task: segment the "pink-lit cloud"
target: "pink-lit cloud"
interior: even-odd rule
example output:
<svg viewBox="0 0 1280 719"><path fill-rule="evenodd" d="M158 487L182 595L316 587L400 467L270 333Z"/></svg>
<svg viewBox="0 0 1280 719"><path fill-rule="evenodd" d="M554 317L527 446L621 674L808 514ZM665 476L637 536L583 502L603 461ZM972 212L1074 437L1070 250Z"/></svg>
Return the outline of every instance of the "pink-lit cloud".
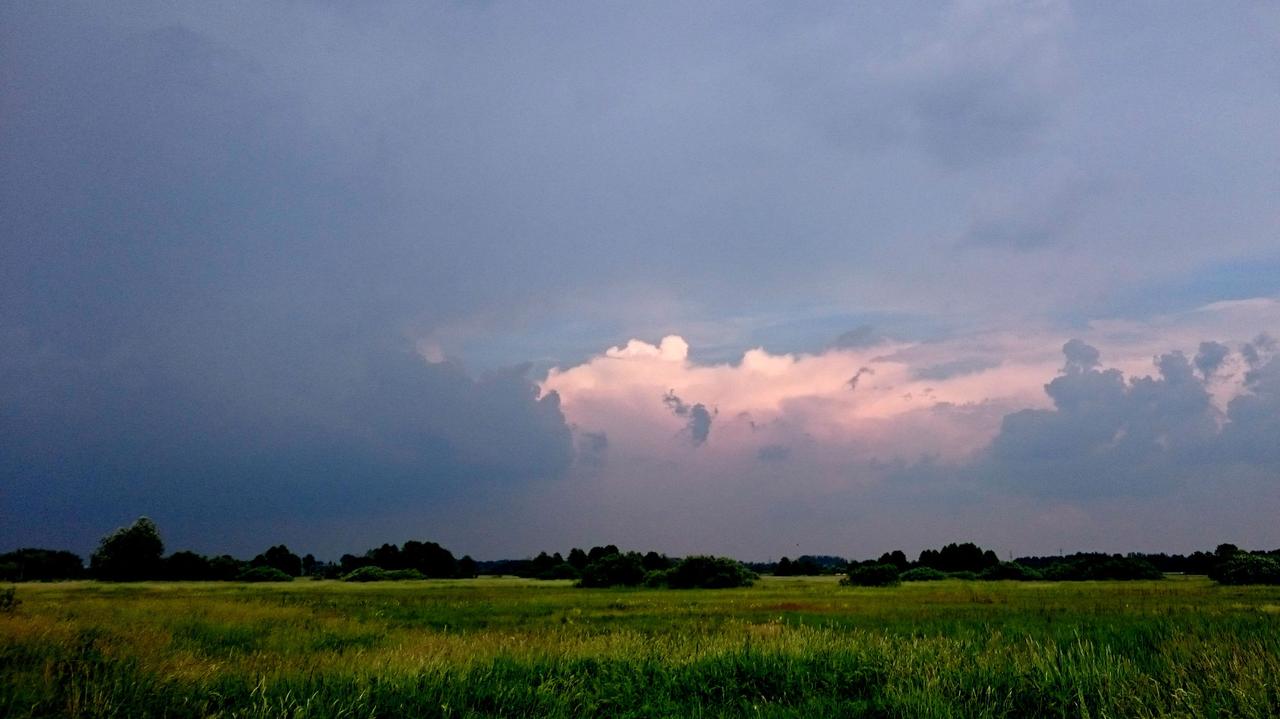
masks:
<svg viewBox="0 0 1280 719"><path fill-rule="evenodd" d="M1071 457L1050 457L1043 467L1008 454L1038 416L1049 419L1048 430L1065 432L1095 421L1088 415L1055 404L1045 385L1064 374L1064 342L1072 337L1077 371L1118 372L1124 387L1142 387L1107 399L1121 404L1099 416L1122 423L1166 422L1134 403L1151 392L1199 392L1207 403L1185 422L1208 422L1206 441L1218 442L1219 428L1230 423L1230 400L1259 390L1247 383L1245 348L1259 333L1280 330L1280 302L1267 299L1214 304L1144 322L1103 320L1075 330L991 331L926 342L884 340L866 347L832 348L817 353L774 353L762 348L749 349L733 362L698 362L684 339L672 334L655 343L634 339L575 366L551 369L541 389L558 394L565 416L579 437L579 461L570 480L580 502L623 536L670 532L676 548L694 537L725 550L759 551L757 546L717 543L719 534L740 536L734 522L792 527L800 539L823 535L843 544L918 538L926 531L897 524L911 517L927 518L939 534L977 532L998 512L1009 537L1038 536L1054 542L1093 529L1101 546L1138 536L1143 529L1119 521L1126 516L1146 522L1158 506L1171 515L1182 511L1179 497L1196 492L1195 476L1204 466L1178 473L1174 453L1163 453L1148 464L1103 463L1103 476L1076 485ZM1228 348L1224 358L1216 344L1199 360L1216 368L1185 391L1165 382L1168 371L1193 367L1205 340ZM671 410L672 396L685 405L703 404L713 417L704 442L688 442L688 418ZM1276 499L1257 471L1222 471L1241 482L1235 490L1265 508ZM1215 462L1208 448L1176 448L1195 461ZM1040 447L1069 446L1074 437L1034 437ZM1010 436L1009 418L1025 410L1041 411L1015 425L1023 434ZM1121 432L1142 433L1136 424ZM1224 529L1205 527L1205 536Z"/></svg>

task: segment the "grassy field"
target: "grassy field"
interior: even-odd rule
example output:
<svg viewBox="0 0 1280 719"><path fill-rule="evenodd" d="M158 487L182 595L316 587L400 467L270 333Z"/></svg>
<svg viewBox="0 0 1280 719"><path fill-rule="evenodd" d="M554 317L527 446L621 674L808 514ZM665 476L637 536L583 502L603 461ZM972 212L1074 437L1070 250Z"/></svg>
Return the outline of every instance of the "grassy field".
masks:
<svg viewBox="0 0 1280 719"><path fill-rule="evenodd" d="M19 585L17 612L0 616L0 716L241 717L541 716L1248 717L1280 717L1280 587L1220 588L1201 578L1173 578L1155 583L929 582L884 589L839 588L833 578L766 578L750 589L710 591L573 589L568 583L493 579L364 584L304 581L271 585L168 583Z"/></svg>

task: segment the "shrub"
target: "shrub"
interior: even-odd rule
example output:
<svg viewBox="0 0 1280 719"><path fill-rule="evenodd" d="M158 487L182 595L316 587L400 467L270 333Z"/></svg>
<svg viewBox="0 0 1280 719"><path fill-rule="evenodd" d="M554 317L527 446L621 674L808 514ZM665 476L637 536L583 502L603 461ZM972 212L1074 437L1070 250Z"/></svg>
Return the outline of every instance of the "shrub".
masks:
<svg viewBox="0 0 1280 719"><path fill-rule="evenodd" d="M668 579L671 569L666 569L662 570L656 570L648 572L644 581L644 586L651 588L661 588L668 587Z"/></svg>
<svg viewBox="0 0 1280 719"><path fill-rule="evenodd" d="M388 571L379 567L371 566L365 566L354 570L341 577L341 581L354 582L386 581L388 578Z"/></svg>
<svg viewBox="0 0 1280 719"><path fill-rule="evenodd" d="M680 560L672 569L664 571L664 583L669 587L677 589L700 588L714 589L750 586L754 581L757 575L735 560L723 557L705 556L691 556Z"/></svg>
<svg viewBox="0 0 1280 719"><path fill-rule="evenodd" d="M1042 579L1041 574L1035 570L1024 566L1016 562L1002 562L996 565L989 567L978 574L978 579L991 581L996 580L1028 581Z"/></svg>
<svg viewBox="0 0 1280 719"><path fill-rule="evenodd" d="M972 571L965 570L961 571L957 571L948 573L947 576L952 579L965 580L969 581L978 579L978 574Z"/></svg>
<svg viewBox="0 0 1280 719"><path fill-rule="evenodd" d="M638 586L644 582L647 574L644 568L641 555L635 552L627 552L604 555L588 564L583 570L578 586L592 588L620 586Z"/></svg>
<svg viewBox="0 0 1280 719"><path fill-rule="evenodd" d="M871 564L853 565L848 571L847 576L840 581L842 586L865 586L876 587L893 586L899 584L899 575L897 567L891 564Z"/></svg>
<svg viewBox="0 0 1280 719"><path fill-rule="evenodd" d="M899 576L899 580L908 582L915 581L933 581L946 579L950 576L945 573L929 567L918 567L902 572Z"/></svg>
<svg viewBox="0 0 1280 719"><path fill-rule="evenodd" d="M423 573L415 569L386 570L375 566L366 566L355 570L341 577L342 581L355 582L390 581L422 580L428 578Z"/></svg>
<svg viewBox="0 0 1280 719"><path fill-rule="evenodd" d="M242 572L237 576L236 580L242 582L285 582L292 581L293 577L277 569L270 567L260 566L258 567L252 567Z"/></svg>
<svg viewBox="0 0 1280 719"><path fill-rule="evenodd" d="M16 588L9 587L4 589L0 589L0 613L13 613L22 601L16 598Z"/></svg>
<svg viewBox="0 0 1280 719"><path fill-rule="evenodd" d="M1243 553L1238 553L1215 567L1210 574L1210 578L1222 584L1233 585L1258 584L1280 584L1280 562L1270 557Z"/></svg>

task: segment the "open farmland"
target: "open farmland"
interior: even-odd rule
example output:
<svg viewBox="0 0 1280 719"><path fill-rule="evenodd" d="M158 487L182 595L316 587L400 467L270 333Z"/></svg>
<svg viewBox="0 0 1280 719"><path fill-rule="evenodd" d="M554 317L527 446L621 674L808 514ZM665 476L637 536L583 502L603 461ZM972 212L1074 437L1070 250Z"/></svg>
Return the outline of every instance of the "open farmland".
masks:
<svg viewBox="0 0 1280 719"><path fill-rule="evenodd" d="M0 716L390 717L395 716L1102 716L1273 717L1280 711L1280 587L1221 587L1197 576L1149 582L920 582L884 589L840 587L833 578L768 578L742 590L584 590L563 582L492 579L355 584L325 581L251 585L196 583L105 584L82 582L19 586L17 610L0 617Z"/></svg>

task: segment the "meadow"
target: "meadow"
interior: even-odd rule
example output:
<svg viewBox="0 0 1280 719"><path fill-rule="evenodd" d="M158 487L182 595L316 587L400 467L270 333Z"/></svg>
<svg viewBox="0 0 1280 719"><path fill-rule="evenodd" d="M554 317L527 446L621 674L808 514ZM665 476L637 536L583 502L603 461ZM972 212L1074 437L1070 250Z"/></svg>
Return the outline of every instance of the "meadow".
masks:
<svg viewBox="0 0 1280 719"><path fill-rule="evenodd" d="M888 588L841 588L834 578L765 578L751 588L730 590L579 589L566 582L492 578L359 584L306 580L283 584L73 582L18 585L19 608L0 617L0 717L668 717L732 716L751 717L1280 717L1280 587L1222 587L1196 576L1145 582L919 582Z"/></svg>

